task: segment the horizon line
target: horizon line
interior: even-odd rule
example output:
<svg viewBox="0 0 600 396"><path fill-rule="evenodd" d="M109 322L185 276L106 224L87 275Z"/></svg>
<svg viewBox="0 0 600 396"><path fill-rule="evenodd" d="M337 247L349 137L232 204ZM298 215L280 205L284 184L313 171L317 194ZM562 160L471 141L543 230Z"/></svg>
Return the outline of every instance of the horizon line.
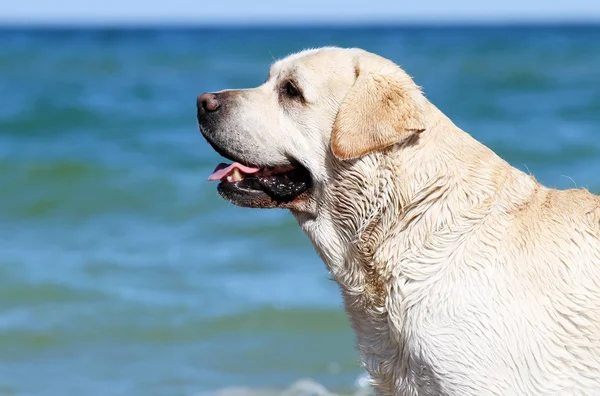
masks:
<svg viewBox="0 0 600 396"><path fill-rule="evenodd" d="M343 20L337 19L321 19L299 20L283 23L271 20L226 20L216 21L171 19L131 20L127 19L113 20L90 20L86 19L72 20L28 20L0 19L0 29L24 28L29 29L73 29L92 28L137 29L152 28L195 29L262 29L266 28L277 29L318 28L354 28L419 27L479 27L558 26L585 26L600 25L600 17L552 18L518 18L484 17L482 18L412 18L408 19L396 18L350 19Z"/></svg>

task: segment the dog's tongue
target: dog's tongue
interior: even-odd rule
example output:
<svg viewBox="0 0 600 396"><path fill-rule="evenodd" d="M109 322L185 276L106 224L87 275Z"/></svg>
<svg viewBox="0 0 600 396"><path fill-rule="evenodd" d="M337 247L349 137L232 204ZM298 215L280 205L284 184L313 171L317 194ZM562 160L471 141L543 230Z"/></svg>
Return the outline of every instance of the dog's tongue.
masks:
<svg viewBox="0 0 600 396"><path fill-rule="evenodd" d="M238 169L241 173L246 174L253 174L258 172L261 170L260 168L250 167L243 165L239 163L235 162L235 163L229 165L225 163L222 163L217 166L213 173L209 176L208 181L216 181L221 180L224 178L236 169Z"/></svg>

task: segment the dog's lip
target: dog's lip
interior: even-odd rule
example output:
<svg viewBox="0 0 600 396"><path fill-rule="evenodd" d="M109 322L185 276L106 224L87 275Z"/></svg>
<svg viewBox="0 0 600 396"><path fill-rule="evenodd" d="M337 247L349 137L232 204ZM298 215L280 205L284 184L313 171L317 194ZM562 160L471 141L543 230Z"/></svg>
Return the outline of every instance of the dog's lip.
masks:
<svg viewBox="0 0 600 396"><path fill-rule="evenodd" d="M266 169L256 173L248 175L240 174L236 167L233 172L221 179L218 188L219 193L225 198L241 206L256 207L290 207L297 198L304 196L306 191L310 190L312 182L308 170L302 166L288 166L284 168Z"/></svg>

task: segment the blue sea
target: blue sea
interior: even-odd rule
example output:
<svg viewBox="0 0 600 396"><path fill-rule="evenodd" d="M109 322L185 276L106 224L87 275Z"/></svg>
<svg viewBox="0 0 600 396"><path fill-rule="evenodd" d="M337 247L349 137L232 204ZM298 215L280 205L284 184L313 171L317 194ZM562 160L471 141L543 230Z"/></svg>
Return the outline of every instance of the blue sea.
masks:
<svg viewBox="0 0 600 396"><path fill-rule="evenodd" d="M397 61L422 86L428 98L463 128L515 166L535 175L542 183L560 188L583 187L600 193L600 26L285 28L135 29L0 29L0 395L54 396L75 395L99 396L318 395L363 395L370 394L337 287L290 214L282 210L256 210L236 208L219 198L214 184L205 180L220 160L197 132L195 97L202 92L261 85L273 60L304 48L331 45L361 47Z"/></svg>

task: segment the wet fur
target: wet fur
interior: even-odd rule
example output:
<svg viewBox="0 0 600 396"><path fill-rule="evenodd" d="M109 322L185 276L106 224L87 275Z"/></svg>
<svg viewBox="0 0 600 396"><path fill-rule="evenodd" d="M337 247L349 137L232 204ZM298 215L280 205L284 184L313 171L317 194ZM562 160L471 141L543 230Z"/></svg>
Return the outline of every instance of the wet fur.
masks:
<svg viewBox="0 0 600 396"><path fill-rule="evenodd" d="M388 61L363 51L328 48L300 53L276 63L260 94L272 92L270 86L294 69L318 70L319 75L306 74L307 104L289 105L285 118L261 121L248 132L259 134L279 133L284 135L270 146L242 150L246 158L260 159L293 156L312 172L314 184L310 197L290 209L340 287L365 368L369 372L377 395L411 396L458 395L600 395L600 199L584 190L559 191L543 187L531 176L517 170L459 128L424 97L409 76ZM359 86L360 72L355 69L367 57L370 73L391 83ZM249 100L236 102L242 114L259 105L264 115L283 102ZM389 96L391 112L380 112L381 100L364 101ZM242 125L234 116L226 121L228 125ZM264 135L252 141L270 141Z"/></svg>

